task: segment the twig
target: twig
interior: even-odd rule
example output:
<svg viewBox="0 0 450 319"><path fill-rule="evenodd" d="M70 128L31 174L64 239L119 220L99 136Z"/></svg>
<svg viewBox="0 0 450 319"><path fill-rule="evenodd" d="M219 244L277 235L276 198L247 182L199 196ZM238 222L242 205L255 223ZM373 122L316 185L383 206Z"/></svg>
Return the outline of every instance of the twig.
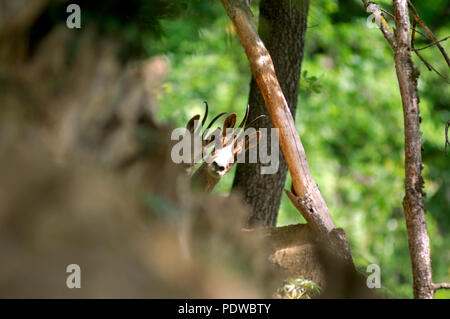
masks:
<svg viewBox="0 0 450 319"><path fill-rule="evenodd" d="M421 35L427 40L432 41L429 36L425 33L424 33L418 29L416 29L416 32Z"/></svg>
<svg viewBox="0 0 450 319"><path fill-rule="evenodd" d="M448 79L443 75L436 69L424 59L420 53L415 49L413 47L413 50L419 58L425 65L430 71L433 71L441 77L446 83L450 84L450 80Z"/></svg>
<svg viewBox="0 0 450 319"><path fill-rule="evenodd" d="M385 13L391 17L391 18L395 19L395 16L393 14L386 10L380 7L380 10L384 13Z"/></svg>
<svg viewBox="0 0 450 319"><path fill-rule="evenodd" d="M445 81L449 84L450 84L450 80L448 79L444 76L438 71L432 65L426 61L414 46L415 40L415 34L417 30L416 28L417 24L417 20L413 20L413 24L411 40L411 45L412 49L416 54L419 58L425 65L428 69L430 71L434 71Z"/></svg>
<svg viewBox="0 0 450 319"><path fill-rule="evenodd" d="M432 41L436 43L436 45L441 52L445 59L448 66L450 67L450 60L448 56L445 51L436 38L433 33L428 27L421 19L418 14L417 11L414 6L410 0L406 0L408 1L408 5L413 16L416 22L422 26L428 34Z"/></svg>
<svg viewBox="0 0 450 319"><path fill-rule="evenodd" d="M446 124L445 131L445 152L446 156L448 155L447 152L447 145L450 145L450 143L448 137L448 132L450 124L450 120L448 120Z"/></svg>
<svg viewBox="0 0 450 319"><path fill-rule="evenodd" d="M316 27L320 25L319 23L309 26L307 26L308 29Z"/></svg>
<svg viewBox="0 0 450 319"><path fill-rule="evenodd" d="M380 7L380 10L384 13L391 17L391 18L395 20L395 16L393 14L386 10ZM416 30L417 34L418 33L424 37L428 40L430 40L430 38L425 34L419 30Z"/></svg>
<svg viewBox="0 0 450 319"><path fill-rule="evenodd" d="M415 40L416 28L417 23L415 19L413 22L412 32L411 39L411 47L414 49Z"/></svg>
<svg viewBox="0 0 450 319"><path fill-rule="evenodd" d="M437 283L439 284L433 283L432 286L433 290L446 289L450 289L450 283Z"/></svg>
<svg viewBox="0 0 450 319"><path fill-rule="evenodd" d="M421 48L416 49L418 50L422 50L430 47L437 44L438 43L445 41L450 38L450 36L448 36L436 42L434 42L425 46Z"/></svg>

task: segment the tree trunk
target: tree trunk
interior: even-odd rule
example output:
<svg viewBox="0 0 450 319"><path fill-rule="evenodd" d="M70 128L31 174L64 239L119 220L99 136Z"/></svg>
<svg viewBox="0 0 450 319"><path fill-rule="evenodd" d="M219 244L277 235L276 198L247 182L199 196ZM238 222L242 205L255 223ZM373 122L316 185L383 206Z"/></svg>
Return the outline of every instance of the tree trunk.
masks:
<svg viewBox="0 0 450 319"><path fill-rule="evenodd" d="M260 0L259 33L272 58L281 88L285 96L290 110L294 118L296 109L301 64L303 57L305 34L307 26L307 19L309 0L284 0L280 1L266 0ZM275 226L283 189L285 182L287 170L286 162L280 149L279 170L274 174L260 175L261 163L238 163L232 190L238 190L242 192L245 201L252 210L248 218L248 226L262 225L267 226ZM256 82L252 76L249 99L250 109L249 122L262 114L268 115L254 123L253 128L268 128L268 141L270 141L270 130L272 123L259 88ZM270 152L270 142L268 146Z"/></svg>

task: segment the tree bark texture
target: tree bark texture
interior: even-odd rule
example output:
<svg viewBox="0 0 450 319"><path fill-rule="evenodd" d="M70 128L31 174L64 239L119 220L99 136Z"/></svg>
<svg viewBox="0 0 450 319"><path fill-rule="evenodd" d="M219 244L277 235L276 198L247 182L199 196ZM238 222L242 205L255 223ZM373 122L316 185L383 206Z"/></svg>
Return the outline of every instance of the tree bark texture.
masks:
<svg viewBox="0 0 450 319"><path fill-rule="evenodd" d="M419 100L417 89L417 80L419 73L411 58L411 31L407 0L394 0L396 27L396 37L397 47L395 51L395 64L402 102L404 117L405 151L405 196L403 201L413 273L413 289L415 298L433 298L432 277L429 240L425 219L425 210L423 202L423 190L424 182L421 174L423 166L421 150Z"/></svg>
<svg viewBox="0 0 450 319"><path fill-rule="evenodd" d="M293 118L295 118L299 81L303 56L309 0L284 0L280 1L268 0L261 0L260 4L259 27L258 32L270 55L274 64L277 77ZM282 191L285 184L287 165L282 153L279 149L279 170L274 174L260 175L261 163L238 163L232 190L239 190L243 195L245 201L251 209L247 224L251 227L256 225L275 226L281 199ZM272 123L262 95L253 76L250 85L249 103L250 107L249 122L263 113L268 116L255 122L253 128L268 128L268 141L270 141L270 130ZM270 143L268 147L270 152Z"/></svg>

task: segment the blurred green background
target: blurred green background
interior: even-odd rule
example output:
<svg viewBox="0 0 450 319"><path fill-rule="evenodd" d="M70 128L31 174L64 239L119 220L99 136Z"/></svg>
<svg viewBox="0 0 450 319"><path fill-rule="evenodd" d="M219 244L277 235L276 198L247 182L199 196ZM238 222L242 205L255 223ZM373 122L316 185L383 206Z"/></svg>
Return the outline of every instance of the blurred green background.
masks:
<svg viewBox="0 0 450 319"><path fill-rule="evenodd" d="M381 266L383 290L391 297L412 297L412 279L407 237L402 205L404 191L403 116L392 51L378 29L368 27L366 14L360 0L314 0L310 5L296 122L312 172L338 226L344 228L349 238L354 258L362 272L368 264L375 263ZM112 32L126 43L124 55L144 57L162 53L170 62L171 70L159 99L158 121L171 121L175 126L183 126L189 118L198 113L203 114L203 101L208 100L212 114L231 110L243 116L249 93L250 72L244 52L219 1L130 1L126 5L135 5L135 11L123 11L118 0L107 8L103 7L104 14L91 17L107 32ZM414 60L421 72L419 87L421 113L424 170L428 230L432 247L432 262L434 282L450 281L450 209L450 181L449 158L444 155L444 125L450 118L450 92L447 84L434 73L428 71L415 55ZM415 4L421 16L439 39L450 35L449 4L447 0L434 0ZM284 194L277 225L305 222ZM420 52L435 67L449 78L449 72L444 60L435 47ZM225 195L229 192L234 174L234 170L216 187L215 192ZM392 13L391 1L385 0L376 2ZM442 290L436 294L436 298L450 298L450 292ZM82 13L89 18L91 4L85 2ZM426 42L420 36L416 41L416 47L424 46ZM258 16L258 1L252 1L253 12ZM441 44L447 49L449 40Z"/></svg>

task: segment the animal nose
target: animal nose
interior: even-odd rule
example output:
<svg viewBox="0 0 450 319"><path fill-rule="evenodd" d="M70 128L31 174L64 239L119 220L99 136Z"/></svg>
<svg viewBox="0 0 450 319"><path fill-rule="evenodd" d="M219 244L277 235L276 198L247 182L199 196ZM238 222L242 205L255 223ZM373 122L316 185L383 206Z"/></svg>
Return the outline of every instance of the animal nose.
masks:
<svg viewBox="0 0 450 319"><path fill-rule="evenodd" d="M214 170L219 171L219 172L224 170L225 168L225 167L220 165L216 162L213 162L213 166Z"/></svg>

